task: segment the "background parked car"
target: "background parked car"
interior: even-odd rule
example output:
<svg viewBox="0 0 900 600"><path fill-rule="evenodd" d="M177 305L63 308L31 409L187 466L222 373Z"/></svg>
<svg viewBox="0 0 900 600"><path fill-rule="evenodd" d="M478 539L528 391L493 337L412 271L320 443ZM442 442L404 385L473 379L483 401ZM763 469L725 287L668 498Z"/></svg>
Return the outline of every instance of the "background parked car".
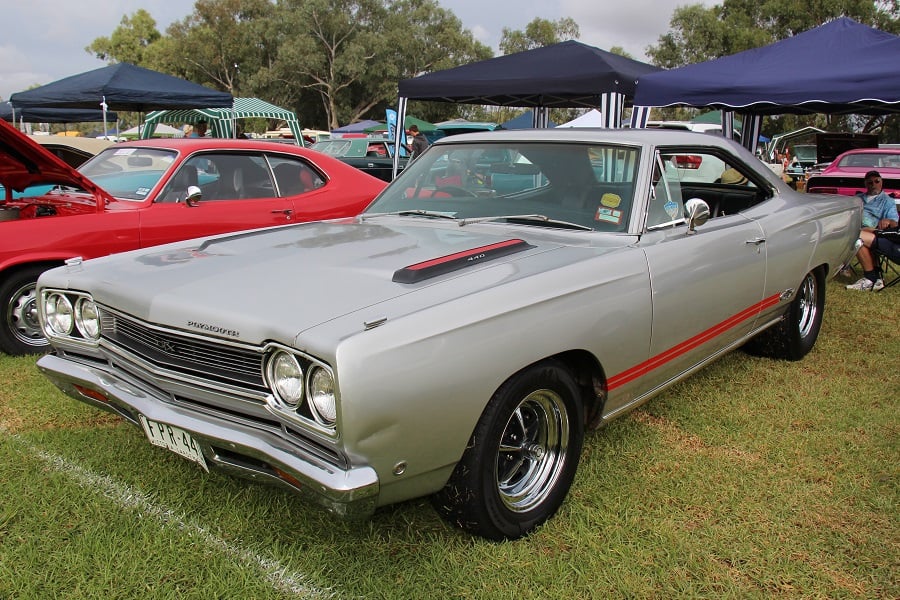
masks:
<svg viewBox="0 0 900 600"><path fill-rule="evenodd" d="M385 138L363 138L347 137L316 142L310 148L338 159L351 166L387 182L392 181L394 147L392 142ZM401 145L398 172L405 167L409 159L409 150L405 145Z"/></svg>
<svg viewBox="0 0 900 600"><path fill-rule="evenodd" d="M41 272L76 257L89 258L200 236L303 221L357 215L386 184L323 154L293 146L251 141L204 138L177 140L149 140L112 145L76 170L4 122L0 124L0 182L9 193L0 207L0 315L0 349L9 354L45 351L47 344L36 317L34 286ZM25 197L13 198L13 191L26 193Z"/></svg>
<svg viewBox="0 0 900 600"><path fill-rule="evenodd" d="M867 171L876 170L881 174L883 181L883 191L900 199L900 148L862 148L849 150L841 154L820 172L810 174L807 184L807 193L825 193L847 195L854 195L859 192L865 192L864 177Z"/></svg>
<svg viewBox="0 0 900 600"><path fill-rule="evenodd" d="M110 140L78 136L42 135L31 135L32 139L71 166L76 168L100 152L113 144Z"/></svg>

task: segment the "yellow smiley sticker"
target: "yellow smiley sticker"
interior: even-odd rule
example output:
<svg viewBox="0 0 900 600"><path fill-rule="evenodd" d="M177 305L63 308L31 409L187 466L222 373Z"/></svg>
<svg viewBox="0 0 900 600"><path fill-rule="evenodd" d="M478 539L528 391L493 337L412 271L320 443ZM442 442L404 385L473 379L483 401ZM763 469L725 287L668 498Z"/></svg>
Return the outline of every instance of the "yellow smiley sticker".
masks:
<svg viewBox="0 0 900 600"><path fill-rule="evenodd" d="M621 198L619 195L611 193L604 193L601 199L601 205L610 208L617 208L621 203Z"/></svg>

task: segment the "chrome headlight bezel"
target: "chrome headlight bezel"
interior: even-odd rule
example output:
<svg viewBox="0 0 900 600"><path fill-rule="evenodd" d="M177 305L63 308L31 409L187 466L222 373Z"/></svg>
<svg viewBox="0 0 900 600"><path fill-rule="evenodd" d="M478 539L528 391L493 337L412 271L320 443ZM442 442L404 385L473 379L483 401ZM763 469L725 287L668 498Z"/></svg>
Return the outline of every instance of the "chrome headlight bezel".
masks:
<svg viewBox="0 0 900 600"><path fill-rule="evenodd" d="M75 303L75 326L82 337L90 341L95 342L99 341L101 330L100 311L93 299L87 296L82 296L77 299Z"/></svg>
<svg viewBox="0 0 900 600"><path fill-rule="evenodd" d="M266 356L263 369L264 381L270 393L266 401L266 407L274 415L292 425L299 425L326 435L331 438L337 437L339 415L339 397L333 371L328 364L303 352L281 344L269 343L264 350ZM303 384L301 393L286 394L283 386L278 385L278 376L276 368L278 364L291 367L298 379L302 371ZM329 383L332 397L320 397L323 392L328 394ZM293 381L295 390L300 388L299 381Z"/></svg>
<svg viewBox="0 0 900 600"><path fill-rule="evenodd" d="M101 308L89 293L79 291L45 288L39 290L38 315L43 333L49 341L64 341L94 348L99 345L101 334Z"/></svg>
<svg viewBox="0 0 900 600"><path fill-rule="evenodd" d="M283 350L275 350L268 358L266 362L266 378L271 391L280 402L290 407L295 407L303 400L305 385L303 368L293 353Z"/></svg>
<svg viewBox="0 0 900 600"><path fill-rule="evenodd" d="M61 338L70 337L74 328L74 310L73 303L65 293L56 291L43 294L41 304L41 313L45 318L45 332L50 336Z"/></svg>
<svg viewBox="0 0 900 600"><path fill-rule="evenodd" d="M320 365L314 365L310 370L307 377L307 400L310 410L317 422L326 426L334 426L337 416L337 400L333 372Z"/></svg>

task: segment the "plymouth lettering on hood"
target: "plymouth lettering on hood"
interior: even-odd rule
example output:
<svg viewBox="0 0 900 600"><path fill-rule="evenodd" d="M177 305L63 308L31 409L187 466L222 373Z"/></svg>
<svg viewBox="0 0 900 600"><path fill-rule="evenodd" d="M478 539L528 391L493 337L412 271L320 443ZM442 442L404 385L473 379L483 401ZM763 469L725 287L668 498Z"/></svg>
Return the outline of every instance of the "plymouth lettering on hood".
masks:
<svg viewBox="0 0 900 600"><path fill-rule="evenodd" d="M240 337L240 333L238 330L230 329L223 327L196 321L189 320L186 326L201 330L209 333L238 338Z"/></svg>

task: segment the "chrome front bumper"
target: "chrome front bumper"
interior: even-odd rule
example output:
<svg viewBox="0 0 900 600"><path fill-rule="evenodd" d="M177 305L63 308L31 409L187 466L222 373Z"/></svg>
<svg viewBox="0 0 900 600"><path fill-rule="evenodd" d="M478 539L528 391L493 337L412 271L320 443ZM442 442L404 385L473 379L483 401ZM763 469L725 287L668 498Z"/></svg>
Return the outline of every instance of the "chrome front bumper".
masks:
<svg viewBox="0 0 900 600"><path fill-rule="evenodd" d="M186 430L200 446L208 465L232 475L278 485L300 494L340 516L351 518L365 518L374 512L380 487L376 472L370 467L357 467L342 469L306 453L276 435L247 426L205 414L186 410L163 401L150 390L123 378L105 367L83 364L50 353L40 358L36 365L61 391L78 400L121 416L139 427L139 415Z"/></svg>

